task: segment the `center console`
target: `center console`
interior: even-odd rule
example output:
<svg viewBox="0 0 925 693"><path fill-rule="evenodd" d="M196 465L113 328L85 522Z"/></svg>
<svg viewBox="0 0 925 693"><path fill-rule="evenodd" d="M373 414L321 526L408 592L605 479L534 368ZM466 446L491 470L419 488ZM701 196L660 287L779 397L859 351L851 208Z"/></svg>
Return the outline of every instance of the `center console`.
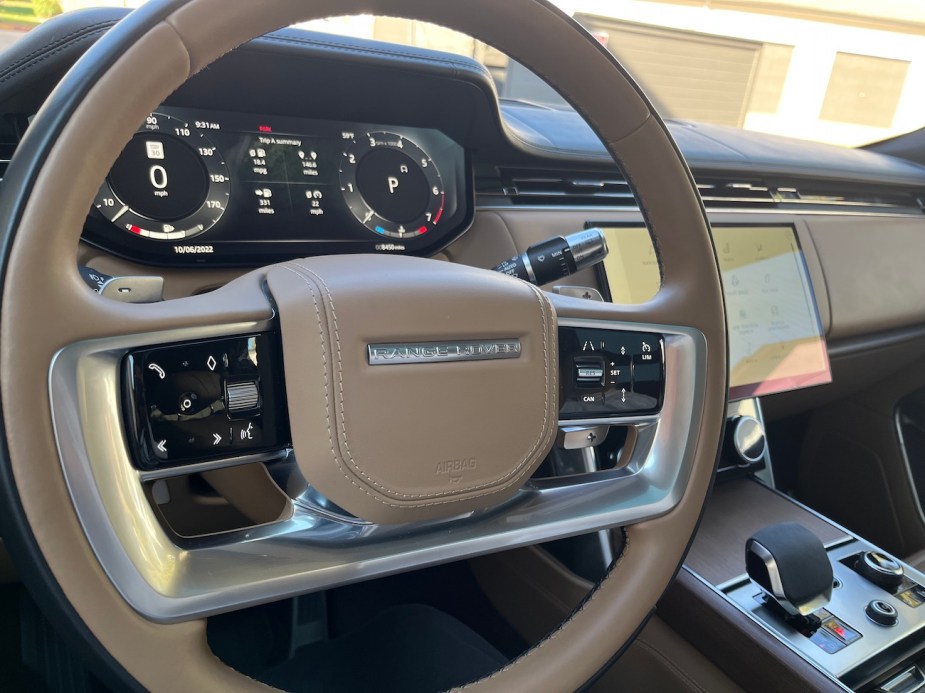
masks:
<svg viewBox="0 0 925 693"><path fill-rule="evenodd" d="M925 575L754 479L739 479L717 487L685 565L739 611L741 617L752 620L766 630L768 638L778 640L803 659L850 689L911 693L925 687ZM831 567L830 594L800 614L781 605L768 587L768 580L746 563L746 546L771 528L781 528L780 535L788 537L787 523L794 523L816 540L825 563ZM768 572L778 585L804 566L781 563ZM812 546L802 545L797 554L805 564L814 555Z"/></svg>

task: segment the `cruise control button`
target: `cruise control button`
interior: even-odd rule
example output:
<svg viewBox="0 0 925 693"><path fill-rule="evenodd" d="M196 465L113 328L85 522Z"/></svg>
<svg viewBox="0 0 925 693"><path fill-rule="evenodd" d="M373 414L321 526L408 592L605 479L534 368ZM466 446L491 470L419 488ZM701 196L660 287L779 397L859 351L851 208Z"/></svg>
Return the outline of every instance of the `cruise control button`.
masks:
<svg viewBox="0 0 925 693"><path fill-rule="evenodd" d="M585 393L580 396L580 402L586 407L602 405L604 400L603 393L599 392L595 392L593 393Z"/></svg>
<svg viewBox="0 0 925 693"><path fill-rule="evenodd" d="M604 359L600 356L580 356L574 358L574 379L576 386L581 387L600 388L603 384L605 370L604 369Z"/></svg>
<svg viewBox="0 0 925 693"><path fill-rule="evenodd" d="M631 388L631 362L629 358L612 355L605 360L605 382L608 389L614 389L619 390L624 388L628 390Z"/></svg>
<svg viewBox="0 0 925 693"><path fill-rule="evenodd" d="M644 338L639 341L637 348L634 351L634 359L641 363L661 363L661 350L660 343L654 339L650 338Z"/></svg>
<svg viewBox="0 0 925 693"><path fill-rule="evenodd" d="M633 395L629 387L628 381L625 386L614 389L610 389L605 392L605 401L608 410L618 413L624 413L632 411L634 407Z"/></svg>

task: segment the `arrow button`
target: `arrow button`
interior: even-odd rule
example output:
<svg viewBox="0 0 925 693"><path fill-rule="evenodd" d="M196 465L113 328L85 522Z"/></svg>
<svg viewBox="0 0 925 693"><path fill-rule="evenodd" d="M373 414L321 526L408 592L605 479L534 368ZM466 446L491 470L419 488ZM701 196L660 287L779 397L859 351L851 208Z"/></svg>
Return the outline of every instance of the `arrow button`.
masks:
<svg viewBox="0 0 925 693"><path fill-rule="evenodd" d="M216 433L213 433L214 440L213 445L213 446L217 446L218 445L222 442L222 438L220 434Z"/></svg>
<svg viewBox="0 0 925 693"><path fill-rule="evenodd" d="M165 457L168 453L166 446L166 439L165 439L158 442L156 446L157 451L163 454Z"/></svg>

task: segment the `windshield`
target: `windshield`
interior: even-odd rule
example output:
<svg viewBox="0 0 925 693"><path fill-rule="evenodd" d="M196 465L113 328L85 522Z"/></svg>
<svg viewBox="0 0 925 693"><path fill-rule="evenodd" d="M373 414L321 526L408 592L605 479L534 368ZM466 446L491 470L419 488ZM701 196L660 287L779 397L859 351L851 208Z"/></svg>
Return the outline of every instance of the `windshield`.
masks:
<svg viewBox="0 0 925 693"><path fill-rule="evenodd" d="M630 0L552 0L584 26L628 68L664 117L710 123L851 147L888 138L925 127L925 0ZM456 32L421 22L381 17L362 16L335 18L301 25L310 29L450 51L477 59L490 70L502 97L560 108L569 108L559 96L528 70L491 47ZM0 4L0 48L46 17L63 10L102 4L136 7L144 0L6 0Z"/></svg>

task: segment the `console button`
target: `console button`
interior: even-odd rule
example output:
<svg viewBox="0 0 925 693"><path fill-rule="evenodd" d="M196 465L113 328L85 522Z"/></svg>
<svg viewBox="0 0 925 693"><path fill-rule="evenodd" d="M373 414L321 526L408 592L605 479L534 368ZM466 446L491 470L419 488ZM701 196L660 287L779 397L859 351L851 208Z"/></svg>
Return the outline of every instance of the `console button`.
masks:
<svg viewBox="0 0 925 693"><path fill-rule="evenodd" d="M834 654L846 647L846 643L837 638L825 629L819 629L809 637L810 641L819 647L827 653Z"/></svg>
<svg viewBox="0 0 925 693"><path fill-rule="evenodd" d="M830 618L823 623L823 627L829 630L835 635L846 643L850 644L861 638L861 634L837 618Z"/></svg>
<svg viewBox="0 0 925 693"><path fill-rule="evenodd" d="M889 627L895 626L898 622L898 613L894 606L883 600L873 600L865 607L865 613L871 621L880 626Z"/></svg>
<svg viewBox="0 0 925 693"><path fill-rule="evenodd" d="M891 592L902 584L904 576L904 570L901 564L894 558L880 551L866 551L858 556L855 566L855 570L864 577L880 587Z"/></svg>

